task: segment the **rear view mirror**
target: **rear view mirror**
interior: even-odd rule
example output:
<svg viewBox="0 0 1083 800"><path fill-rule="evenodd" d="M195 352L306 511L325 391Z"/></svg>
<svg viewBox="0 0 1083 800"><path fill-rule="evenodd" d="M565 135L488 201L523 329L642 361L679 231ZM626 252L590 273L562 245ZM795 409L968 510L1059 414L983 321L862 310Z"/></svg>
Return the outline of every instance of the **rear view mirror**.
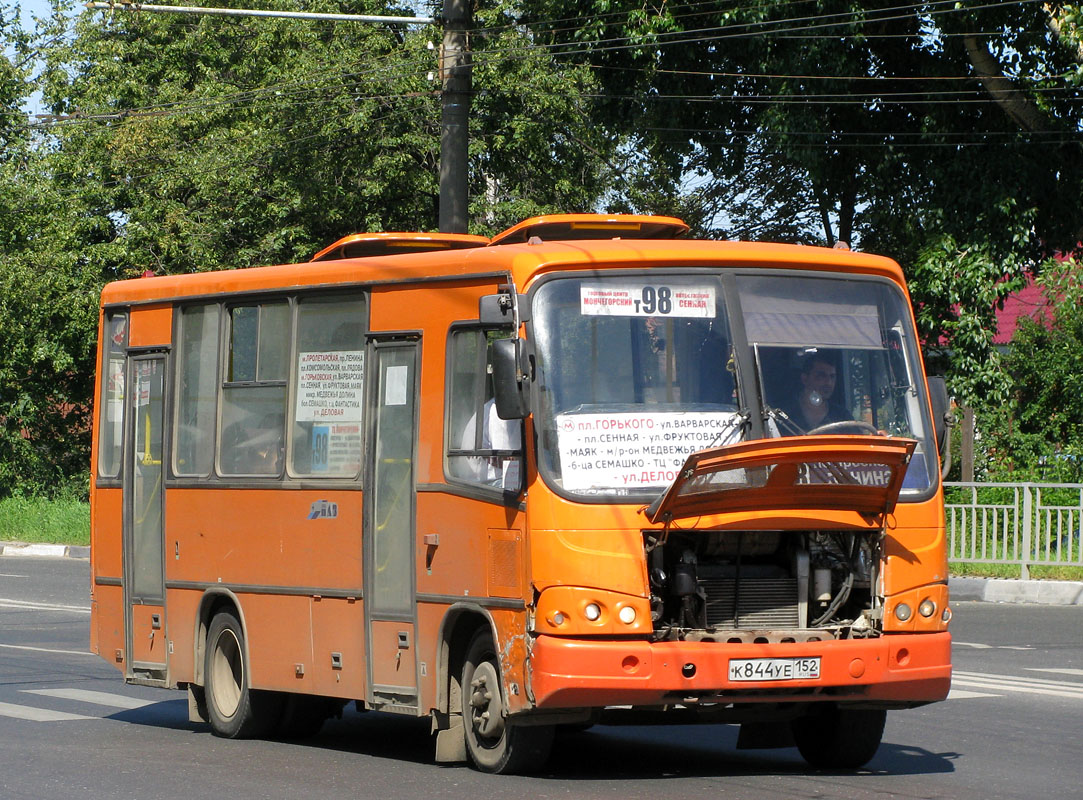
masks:
<svg viewBox="0 0 1083 800"><path fill-rule="evenodd" d="M932 410L933 423L938 449L941 459L942 473L946 473L950 465L950 439L949 434L952 420L950 399L947 389L945 379L941 376L929 376L927 380Z"/></svg>
<svg viewBox="0 0 1083 800"><path fill-rule="evenodd" d="M484 327L513 328L520 322L528 321L524 314L528 306L525 297L511 291L498 294L479 297L479 320Z"/></svg>
<svg viewBox="0 0 1083 800"><path fill-rule="evenodd" d="M529 415L529 363L524 352L523 341L517 338L495 339L492 344L492 361L495 402L497 414L501 419L522 419Z"/></svg>

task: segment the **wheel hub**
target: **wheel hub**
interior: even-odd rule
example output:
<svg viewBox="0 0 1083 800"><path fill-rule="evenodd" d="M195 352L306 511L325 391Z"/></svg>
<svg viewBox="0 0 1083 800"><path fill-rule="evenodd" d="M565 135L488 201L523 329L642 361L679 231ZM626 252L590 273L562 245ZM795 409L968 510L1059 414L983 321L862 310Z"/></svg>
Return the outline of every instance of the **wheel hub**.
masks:
<svg viewBox="0 0 1083 800"><path fill-rule="evenodd" d="M489 662L483 662L475 669L471 683L469 700L471 725L478 736L489 739L497 739L504 733L504 721L503 708L499 688L499 680L495 667Z"/></svg>

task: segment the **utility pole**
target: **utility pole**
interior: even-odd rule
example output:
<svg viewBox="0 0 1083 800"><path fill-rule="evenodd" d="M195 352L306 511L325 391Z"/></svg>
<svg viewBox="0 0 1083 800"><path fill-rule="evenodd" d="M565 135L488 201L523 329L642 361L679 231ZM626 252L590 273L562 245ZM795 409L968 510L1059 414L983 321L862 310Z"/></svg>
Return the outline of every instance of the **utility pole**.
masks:
<svg viewBox="0 0 1083 800"><path fill-rule="evenodd" d="M440 55L440 73L442 85L441 143L439 173L439 231L449 233L466 233L468 229L468 165L469 123L472 89L472 64L468 40L468 32L471 25L471 0L443 0L444 32Z"/></svg>
<svg viewBox="0 0 1083 800"><path fill-rule="evenodd" d="M440 162L439 167L439 231L451 233L468 233L468 167L469 121L472 92L472 62L469 50L468 33L472 23L471 0L444 0L443 11L444 31L439 62L442 85ZM398 17L240 9L151 5L124 0L101 2L96 0L85 4L90 9L238 16L255 16L334 21L352 21L417 25L432 24L438 20L427 17Z"/></svg>

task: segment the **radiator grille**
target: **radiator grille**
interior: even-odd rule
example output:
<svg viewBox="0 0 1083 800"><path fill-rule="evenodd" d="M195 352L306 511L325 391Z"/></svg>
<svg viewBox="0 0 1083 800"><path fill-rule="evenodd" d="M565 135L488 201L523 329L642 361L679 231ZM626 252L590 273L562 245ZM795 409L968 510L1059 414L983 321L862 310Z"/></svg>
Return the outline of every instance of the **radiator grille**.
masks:
<svg viewBox="0 0 1083 800"><path fill-rule="evenodd" d="M709 627L728 629L760 629L795 628L799 626L797 580L789 577L769 578L751 578L742 580L739 599L740 607L735 615L736 583L732 577L702 578L698 584L707 593L706 620Z"/></svg>

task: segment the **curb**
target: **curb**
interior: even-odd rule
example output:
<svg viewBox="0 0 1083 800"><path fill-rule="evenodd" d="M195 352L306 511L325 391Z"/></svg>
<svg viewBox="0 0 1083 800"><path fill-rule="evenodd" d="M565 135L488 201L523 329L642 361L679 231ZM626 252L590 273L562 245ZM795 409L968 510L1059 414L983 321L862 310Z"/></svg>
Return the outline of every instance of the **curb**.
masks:
<svg viewBox="0 0 1083 800"><path fill-rule="evenodd" d="M965 577L949 577L949 591L951 599L955 601L974 601L1025 604L1083 606L1083 582L1075 581L1060 581L1005 579Z"/></svg>
<svg viewBox="0 0 1083 800"><path fill-rule="evenodd" d="M0 556L9 557L63 557L79 559L90 559L90 546L79 546L44 544L30 544L15 542L0 543Z"/></svg>

